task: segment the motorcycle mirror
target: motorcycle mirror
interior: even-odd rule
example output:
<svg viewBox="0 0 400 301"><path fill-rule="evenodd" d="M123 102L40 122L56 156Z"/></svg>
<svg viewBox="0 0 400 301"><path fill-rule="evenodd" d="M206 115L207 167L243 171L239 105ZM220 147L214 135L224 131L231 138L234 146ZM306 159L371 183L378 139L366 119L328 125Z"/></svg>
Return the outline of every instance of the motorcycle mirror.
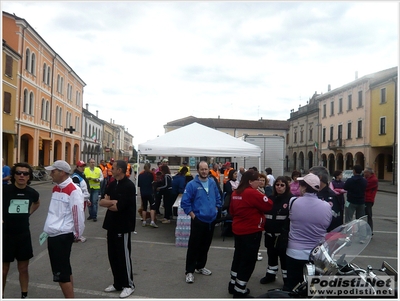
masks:
<svg viewBox="0 0 400 301"><path fill-rule="evenodd" d="M383 261L381 270L385 272L386 272L386 274L390 276L394 276L395 278L396 283L397 281L398 274L397 272L390 264L385 261Z"/></svg>

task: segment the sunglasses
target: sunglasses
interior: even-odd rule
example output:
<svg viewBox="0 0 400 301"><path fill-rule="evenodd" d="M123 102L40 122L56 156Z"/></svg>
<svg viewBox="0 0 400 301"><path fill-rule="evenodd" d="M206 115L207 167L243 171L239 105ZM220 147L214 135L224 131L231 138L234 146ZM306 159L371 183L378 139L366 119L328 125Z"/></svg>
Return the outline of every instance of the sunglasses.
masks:
<svg viewBox="0 0 400 301"><path fill-rule="evenodd" d="M22 175L27 176L31 174L28 172L16 171L15 174L19 176Z"/></svg>
<svg viewBox="0 0 400 301"><path fill-rule="evenodd" d="M275 186L283 187L287 186L284 184L275 184Z"/></svg>

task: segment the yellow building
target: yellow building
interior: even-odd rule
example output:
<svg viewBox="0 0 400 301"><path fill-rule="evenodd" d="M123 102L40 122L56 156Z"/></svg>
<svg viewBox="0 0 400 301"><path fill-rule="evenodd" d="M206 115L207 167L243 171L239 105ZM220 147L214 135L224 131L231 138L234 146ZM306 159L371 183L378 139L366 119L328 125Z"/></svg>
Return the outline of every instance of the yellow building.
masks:
<svg viewBox="0 0 400 301"><path fill-rule="evenodd" d="M374 170L378 179L391 180L396 176L394 172L397 159L397 133L396 131L397 127L396 123L397 117L397 89L398 73L396 68L395 70L386 76L372 82L370 86L371 100L371 122L370 129L371 135L370 139L371 151L371 166Z"/></svg>

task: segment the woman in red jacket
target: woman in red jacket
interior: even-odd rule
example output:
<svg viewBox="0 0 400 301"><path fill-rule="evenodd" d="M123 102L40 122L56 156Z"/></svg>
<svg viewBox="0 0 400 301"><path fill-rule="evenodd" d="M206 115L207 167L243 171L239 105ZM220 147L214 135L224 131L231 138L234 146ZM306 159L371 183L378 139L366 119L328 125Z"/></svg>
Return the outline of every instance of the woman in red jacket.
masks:
<svg viewBox="0 0 400 301"><path fill-rule="evenodd" d="M230 274L231 278L228 287L229 293L233 294L233 298L248 298L250 290L246 288L247 283L251 276L254 270L260 245L263 230L264 230L265 217L264 213L272 209L273 202L268 197L257 190L259 183L259 172L252 170L248 170L243 175L240 183L237 189L232 193L230 207L230 212L233 219L232 226L232 230L234 234L235 244L235 249Z"/></svg>

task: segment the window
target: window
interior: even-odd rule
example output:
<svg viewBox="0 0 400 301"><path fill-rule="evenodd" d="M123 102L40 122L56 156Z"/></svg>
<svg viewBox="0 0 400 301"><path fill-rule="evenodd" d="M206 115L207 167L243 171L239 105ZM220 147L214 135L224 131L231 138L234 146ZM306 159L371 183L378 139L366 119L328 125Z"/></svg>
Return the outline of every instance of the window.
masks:
<svg viewBox="0 0 400 301"><path fill-rule="evenodd" d="M348 95L348 110L352 110L352 95Z"/></svg>
<svg viewBox="0 0 400 301"><path fill-rule="evenodd" d="M326 128L323 128L322 131L322 142L326 142Z"/></svg>
<svg viewBox="0 0 400 301"><path fill-rule="evenodd" d="M57 92L60 92L60 87L61 83L60 80L61 78L59 74L57 76Z"/></svg>
<svg viewBox="0 0 400 301"><path fill-rule="evenodd" d="M63 93L64 91L64 79L61 75L60 89L60 93L63 94L65 93Z"/></svg>
<svg viewBox="0 0 400 301"><path fill-rule="evenodd" d="M43 68L43 82L46 83L48 82L46 82L47 78L47 67L46 63L44 63Z"/></svg>
<svg viewBox="0 0 400 301"><path fill-rule="evenodd" d="M338 139L341 140L342 138L342 130L343 126L342 125L338 125Z"/></svg>
<svg viewBox="0 0 400 301"><path fill-rule="evenodd" d="M24 91L24 95L23 110L24 113L28 113L29 101L28 96L28 92L26 88Z"/></svg>
<svg viewBox="0 0 400 301"><path fill-rule="evenodd" d="M70 85L68 82L67 87L67 99L70 100L70 93L69 95L70 89Z"/></svg>
<svg viewBox="0 0 400 301"><path fill-rule="evenodd" d="M69 128L71 124L71 114L70 112L66 112L66 127Z"/></svg>
<svg viewBox="0 0 400 301"><path fill-rule="evenodd" d="M50 117L50 108L49 101L46 101L46 109L45 107L46 113L45 120L47 121L51 120L49 119Z"/></svg>
<svg viewBox="0 0 400 301"><path fill-rule="evenodd" d="M326 104L323 104L323 116L321 117L326 118Z"/></svg>
<svg viewBox="0 0 400 301"><path fill-rule="evenodd" d="M59 108L59 125L62 126L62 108Z"/></svg>
<svg viewBox="0 0 400 301"><path fill-rule="evenodd" d="M32 91L30 94L29 112L28 113L32 115L33 115L34 101L34 95Z"/></svg>
<svg viewBox="0 0 400 301"><path fill-rule="evenodd" d="M6 56L6 62L5 75L9 76L7 77L12 77L13 75L13 60L11 56L7 55Z"/></svg>
<svg viewBox="0 0 400 301"><path fill-rule="evenodd" d="M339 104L338 113L342 113L343 111L343 99L341 98L339 98Z"/></svg>
<svg viewBox="0 0 400 301"><path fill-rule="evenodd" d="M28 49L26 49L25 62L25 69L28 71L30 71L30 50Z"/></svg>
<svg viewBox="0 0 400 301"><path fill-rule="evenodd" d="M386 88L382 88L381 91L381 99L380 103L386 103Z"/></svg>
<svg viewBox="0 0 400 301"><path fill-rule="evenodd" d="M312 141L313 139L313 130L311 127L309 130L309 141Z"/></svg>
<svg viewBox="0 0 400 301"><path fill-rule="evenodd" d="M330 116L333 116L334 114L334 102L333 100L330 104Z"/></svg>
<svg viewBox="0 0 400 301"><path fill-rule="evenodd" d="M3 110L4 113L10 114L11 112L11 93L7 92L4 92Z"/></svg>
<svg viewBox="0 0 400 301"><path fill-rule="evenodd" d="M304 140L303 139L303 135L304 131L305 130L301 129L300 134L300 142L301 144Z"/></svg>
<svg viewBox="0 0 400 301"><path fill-rule="evenodd" d="M33 52L31 55L31 70L30 70L33 75L36 75L36 71L35 66L36 60L35 55Z"/></svg>
<svg viewBox="0 0 400 301"><path fill-rule="evenodd" d="M47 82L46 82L49 86L50 84L50 80L51 70L49 65L47 68Z"/></svg>
<svg viewBox="0 0 400 301"><path fill-rule="evenodd" d="M79 91L76 91L76 105L80 106L80 95Z"/></svg>
<svg viewBox="0 0 400 301"><path fill-rule="evenodd" d="M41 118L42 120L46 120L46 103L44 98L42 98L41 107Z"/></svg>
<svg viewBox="0 0 400 301"><path fill-rule="evenodd" d="M386 117L381 117L380 120L380 127L379 134L382 135L386 134Z"/></svg>
<svg viewBox="0 0 400 301"><path fill-rule="evenodd" d="M357 126L357 138L362 138L362 120L359 120Z"/></svg>
<svg viewBox="0 0 400 301"><path fill-rule="evenodd" d="M363 104L362 91L358 91L358 106L359 108L363 106Z"/></svg>
<svg viewBox="0 0 400 301"><path fill-rule="evenodd" d="M330 128L330 136L329 141L333 141L333 136L334 128L332 125Z"/></svg>
<svg viewBox="0 0 400 301"><path fill-rule="evenodd" d="M351 139L352 137L352 123L350 122L348 122L347 127L347 139Z"/></svg>
<svg viewBox="0 0 400 301"><path fill-rule="evenodd" d="M294 132L294 143L297 143L297 132Z"/></svg>
<svg viewBox="0 0 400 301"><path fill-rule="evenodd" d="M80 127L80 120L78 116L76 116L75 119L75 128L77 132L80 132L80 129L79 131Z"/></svg>

